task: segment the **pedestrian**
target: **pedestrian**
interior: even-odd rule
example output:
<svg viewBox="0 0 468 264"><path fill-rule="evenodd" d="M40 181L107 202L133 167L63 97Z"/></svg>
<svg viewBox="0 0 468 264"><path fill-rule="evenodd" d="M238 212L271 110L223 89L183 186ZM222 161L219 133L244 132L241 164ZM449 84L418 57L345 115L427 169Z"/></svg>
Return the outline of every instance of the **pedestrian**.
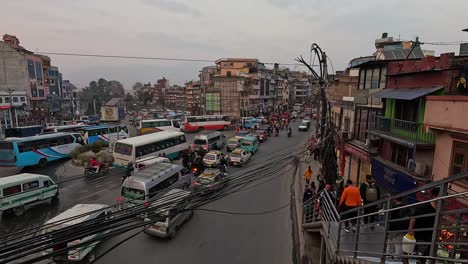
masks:
<svg viewBox="0 0 468 264"><path fill-rule="evenodd" d="M355 186L353 184L352 180L348 179L347 182L348 186L344 190L339 203L341 212L346 212L354 209L361 205L362 205L361 195L360 194L360 190ZM343 219L344 220L351 218L357 217L357 211L355 211L350 213L344 214ZM354 226L357 222L355 218L350 221L345 221L345 231L349 233L349 222ZM353 232L355 232L355 227L353 227Z"/></svg>
<svg viewBox="0 0 468 264"><path fill-rule="evenodd" d="M434 223L436 218L435 214L436 212L435 208L438 201L433 201L431 202L422 204L415 208L413 215L414 218L410 219L408 230L408 233L414 236L417 242L431 242L432 240L433 231ZM423 256L428 256L430 252L430 245L417 245L418 251ZM433 189L431 192L432 198L436 198L439 194L439 189ZM426 259L419 259L417 264L422 264L426 263ZM430 215L428 216L421 217L415 218L422 215ZM428 230L419 230L421 229L430 229Z"/></svg>
<svg viewBox="0 0 468 264"><path fill-rule="evenodd" d="M305 203L311 199L314 195L310 185L306 184L305 187L305 189L303 195L303 203Z"/></svg>
<svg viewBox="0 0 468 264"><path fill-rule="evenodd" d="M365 206L367 205L379 200L380 200L380 189L376 185L374 180L371 175L366 175L366 182L362 183L360 187L360 193L363 201L364 209L364 213L365 215L377 212L378 210L378 206L377 204L370 206ZM371 229L374 229L374 225L376 216L374 213L373 215L365 216L364 219L364 225L372 224L370 226Z"/></svg>
<svg viewBox="0 0 468 264"><path fill-rule="evenodd" d="M391 206L392 209L396 209L390 212L390 218L388 230L392 232L388 232L387 248L387 252L393 259L395 255L403 255L402 246L402 238L406 233L405 231L409 224L409 220L398 220L404 218L409 215L409 210L405 208L397 209L397 208L404 206L402 197L398 197L393 200Z"/></svg>
<svg viewBox="0 0 468 264"><path fill-rule="evenodd" d="M309 184L311 177L313 172L312 171L311 166L308 166L308 169L305 171L304 176L306 183Z"/></svg>
<svg viewBox="0 0 468 264"><path fill-rule="evenodd" d="M339 202L345 187L344 186L344 181L343 179L338 182L338 186L336 192L336 200L335 205L338 209L339 207Z"/></svg>

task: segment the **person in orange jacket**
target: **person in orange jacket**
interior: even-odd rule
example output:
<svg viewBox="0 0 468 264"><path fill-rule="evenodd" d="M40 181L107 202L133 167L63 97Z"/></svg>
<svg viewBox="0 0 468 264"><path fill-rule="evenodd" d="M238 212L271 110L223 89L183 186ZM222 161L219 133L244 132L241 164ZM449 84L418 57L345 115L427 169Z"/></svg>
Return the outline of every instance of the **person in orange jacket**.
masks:
<svg viewBox="0 0 468 264"><path fill-rule="evenodd" d="M305 171L304 176L305 179L307 184L309 184L313 171L311 170L311 166L308 166L308 169Z"/></svg>
<svg viewBox="0 0 468 264"><path fill-rule="evenodd" d="M362 200L359 188L358 188L352 184L354 183L349 179L347 181L347 185L348 185L344 190L342 194L340 200L340 204L339 202L341 212L345 212L353 209L358 207L362 205ZM354 212L345 214L343 217L343 220L356 217L357 215L357 211ZM350 221L345 221L345 231L349 233L349 223ZM352 225L356 225L357 221L356 220L358 219L353 219L351 222ZM353 228L353 233L355 230L355 228Z"/></svg>

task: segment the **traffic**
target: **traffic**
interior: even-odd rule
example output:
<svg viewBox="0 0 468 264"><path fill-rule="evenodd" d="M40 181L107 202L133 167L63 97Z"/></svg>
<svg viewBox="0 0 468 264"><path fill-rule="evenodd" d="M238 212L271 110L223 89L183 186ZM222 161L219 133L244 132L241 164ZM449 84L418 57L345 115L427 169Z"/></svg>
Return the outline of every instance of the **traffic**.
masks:
<svg viewBox="0 0 468 264"><path fill-rule="evenodd" d="M267 140L274 132L277 137L280 130L285 130L290 138L294 120L284 115L267 118L249 119L238 125L222 125L222 130L234 130L234 135L228 138L216 125L211 132L205 122L204 129L192 136L172 129L166 130L156 129L153 133L145 132L131 138L125 126L119 125L112 126L95 124L91 126L83 125L69 125L70 132L59 132L59 126L50 127L47 134L17 138L8 138L0 142L0 152L7 158L1 160L1 165L11 167L29 167L33 166L46 167L48 163L58 159L69 157L72 150L81 145L92 144L97 141L108 143L110 138L114 135L112 147L113 164L104 163L93 157L84 169L83 176L90 178L109 177L109 169L124 170L126 174L120 178L121 186L119 193L115 193L116 204L78 204L48 221L46 225L54 224L54 219L62 221L83 214L101 212L106 216L108 212L119 211L131 212L133 208L140 211L140 207L153 208L162 200L175 202L174 206L159 208L155 212L137 215L146 224L144 233L154 236L173 238L180 227L191 219L193 211L178 211L188 204L177 205L180 197L206 196L220 191L231 183L230 170L235 167L244 168L261 149L264 144L274 144L274 140ZM22 174L1 178L0 187L2 202L0 209L5 216L20 217L30 208L40 203L50 203L59 197L60 185L45 175ZM78 249L70 250L62 254L52 254L54 260L80 261L87 258L92 249L98 245L99 241L82 250ZM103 234L98 235L71 242L46 250L44 254L56 252ZM147 122L141 119L140 124L149 123L159 127L162 123L151 120ZM214 116L215 122L224 121L224 117ZM61 229L56 227L45 229L51 232ZM210 116L204 116L204 120L209 120ZM185 123L181 123L180 127L187 127ZM77 224L87 220L82 218ZM28 199L23 198L25 191ZM90 219L94 219L97 215L92 215ZM188 135L193 139L187 141ZM244 123L249 123L249 129ZM173 199L175 193L178 199ZM161 220L161 216L167 217Z"/></svg>

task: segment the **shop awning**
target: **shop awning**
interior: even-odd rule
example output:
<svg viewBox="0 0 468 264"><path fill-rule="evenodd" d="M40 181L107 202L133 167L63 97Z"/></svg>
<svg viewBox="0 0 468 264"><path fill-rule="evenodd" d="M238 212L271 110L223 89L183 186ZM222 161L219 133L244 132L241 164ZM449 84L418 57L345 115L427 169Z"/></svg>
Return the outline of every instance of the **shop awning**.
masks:
<svg viewBox="0 0 468 264"><path fill-rule="evenodd" d="M442 87L434 87L432 88L426 88L404 89L385 89L382 91L378 93L371 95L372 97L381 98L399 99L402 100L412 100L434 92L444 88Z"/></svg>

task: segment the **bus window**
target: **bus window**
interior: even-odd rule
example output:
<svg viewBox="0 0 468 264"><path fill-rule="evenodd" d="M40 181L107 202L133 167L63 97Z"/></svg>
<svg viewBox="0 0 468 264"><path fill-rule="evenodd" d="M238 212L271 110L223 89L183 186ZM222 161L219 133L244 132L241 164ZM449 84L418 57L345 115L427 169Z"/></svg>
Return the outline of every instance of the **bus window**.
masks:
<svg viewBox="0 0 468 264"><path fill-rule="evenodd" d="M24 183L23 186L23 191L26 191L36 189L39 187L39 181L31 181L33 182Z"/></svg>
<svg viewBox="0 0 468 264"><path fill-rule="evenodd" d="M119 142L115 144L114 152L124 155L130 156L132 153L132 147L133 146L122 143L120 143ZM137 153L139 151L140 147L138 147L137 149Z"/></svg>
<svg viewBox="0 0 468 264"><path fill-rule="evenodd" d="M149 196L150 198L157 194L158 191L165 189L169 187L173 184L177 182L179 178L179 174L177 171L177 173L163 181L148 190Z"/></svg>
<svg viewBox="0 0 468 264"><path fill-rule="evenodd" d="M175 121L171 121L173 122L173 127L178 128L180 128L180 123L179 122L174 120Z"/></svg>

